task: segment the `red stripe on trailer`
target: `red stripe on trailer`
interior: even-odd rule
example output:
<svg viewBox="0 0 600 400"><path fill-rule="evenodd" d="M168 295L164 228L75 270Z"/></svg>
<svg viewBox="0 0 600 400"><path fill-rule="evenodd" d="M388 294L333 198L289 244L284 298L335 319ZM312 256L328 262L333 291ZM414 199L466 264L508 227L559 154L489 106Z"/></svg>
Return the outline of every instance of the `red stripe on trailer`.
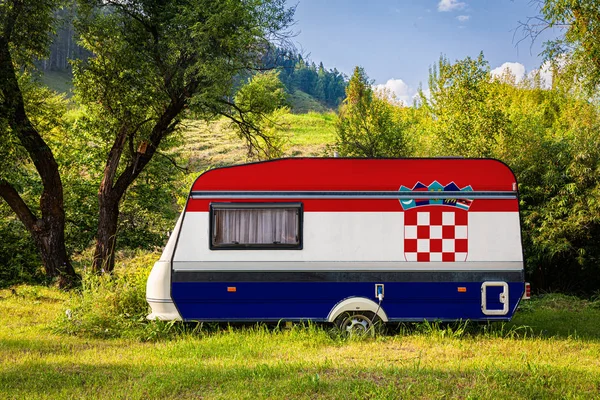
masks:
<svg viewBox="0 0 600 400"><path fill-rule="evenodd" d="M292 200L302 202L305 212L404 212L398 200L394 199L388 200L360 199L307 199L305 200L299 199ZM476 199L470 208L468 212L518 212L518 203L517 199L511 200ZM247 200L236 198L238 199L219 199L215 200L205 199L189 199L186 209L187 212L208 212L210 203L220 203L237 202L241 203L282 202L290 202L290 199L270 199L264 200L252 198Z"/></svg>

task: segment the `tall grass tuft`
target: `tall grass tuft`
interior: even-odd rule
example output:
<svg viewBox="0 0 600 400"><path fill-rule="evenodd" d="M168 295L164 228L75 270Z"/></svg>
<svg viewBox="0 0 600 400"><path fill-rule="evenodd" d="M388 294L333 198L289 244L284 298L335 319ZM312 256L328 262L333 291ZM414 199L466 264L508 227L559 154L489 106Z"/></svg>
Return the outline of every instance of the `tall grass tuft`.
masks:
<svg viewBox="0 0 600 400"><path fill-rule="evenodd" d="M152 253L143 253L130 257L126 257L120 261L112 274L97 275L88 270L84 270L82 277L82 285L80 289L72 294L68 302L64 313L58 319L55 325L55 330L61 333L98 338L134 337L142 339L149 333L145 318L148 312L148 307L145 298L146 281L153 264L159 255ZM161 336L160 332L168 330L168 323L154 325L153 329L158 329L154 336Z"/></svg>

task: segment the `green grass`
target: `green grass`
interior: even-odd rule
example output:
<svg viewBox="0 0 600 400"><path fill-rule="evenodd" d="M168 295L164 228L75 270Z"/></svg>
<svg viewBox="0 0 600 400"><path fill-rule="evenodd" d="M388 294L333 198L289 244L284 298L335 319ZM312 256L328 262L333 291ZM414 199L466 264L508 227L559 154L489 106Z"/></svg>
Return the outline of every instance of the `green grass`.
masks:
<svg viewBox="0 0 600 400"><path fill-rule="evenodd" d="M579 299L575 297L557 294L543 295L523 303L514 323L528 326L536 334L542 337L552 337L573 338L596 341L600 340L600 299L593 302Z"/></svg>
<svg viewBox="0 0 600 400"><path fill-rule="evenodd" d="M283 119L282 123L288 125L289 129L287 135L288 142L284 154L286 156L321 156L326 155L327 150L327 146L331 146L335 141L335 128L336 114L332 112L322 114L311 112L306 114L287 114Z"/></svg>
<svg viewBox="0 0 600 400"><path fill-rule="evenodd" d="M41 80L43 84L47 86L51 89L59 93L64 93L67 97L71 97L73 92L73 78L70 72L66 71L45 71L41 76Z"/></svg>
<svg viewBox="0 0 600 400"><path fill-rule="evenodd" d="M229 121L225 119L209 122L186 120L183 127L184 140L180 150L185 158L189 160L188 169L195 174L209 168L238 164L252 160L248 158L248 153L242 140L237 137ZM285 114L279 122L278 133L284 137L283 157L322 156L326 154L327 148L335 142L335 122L336 116L333 112L321 114L312 112L305 114Z"/></svg>
<svg viewBox="0 0 600 400"><path fill-rule="evenodd" d="M0 291L0 399L120 398L135 399L158 398L174 399L215 398L485 398L597 398L600 394L600 310L597 303L553 295L534 300L510 323L475 329L463 329L465 323L441 327L436 324L420 324L395 334L357 339L343 338L331 333L329 328L312 325L298 326L287 330L257 326L230 328L205 327L201 329L183 328L178 323L167 338L147 342L136 339L107 339L56 333L56 320L70 303L69 295L44 287L19 286ZM568 330L561 321L576 311L578 318L568 319Z"/></svg>
<svg viewBox="0 0 600 400"><path fill-rule="evenodd" d="M293 112L299 114L311 112L323 113L328 111L324 105L310 95L300 90L295 90L294 92L287 95L287 100L290 105Z"/></svg>

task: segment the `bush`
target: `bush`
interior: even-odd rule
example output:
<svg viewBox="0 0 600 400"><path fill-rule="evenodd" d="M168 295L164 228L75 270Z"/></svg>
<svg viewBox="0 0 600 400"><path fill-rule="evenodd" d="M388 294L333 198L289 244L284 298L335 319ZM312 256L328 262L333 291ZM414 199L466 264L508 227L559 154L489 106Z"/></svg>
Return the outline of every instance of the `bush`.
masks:
<svg viewBox="0 0 600 400"><path fill-rule="evenodd" d="M113 274L96 275L89 269L83 271L81 288L72 294L64 314L58 320L55 327L58 332L97 338L106 338L129 337L141 339L148 337L145 317L148 313L148 306L145 299L146 282L151 269L159 255L155 253L139 253L131 257L120 258Z"/></svg>
<svg viewBox="0 0 600 400"><path fill-rule="evenodd" d="M41 261L33 240L21 222L16 219L8 207L0 201L0 288L9 286L16 283L41 283L45 281L44 271L41 267Z"/></svg>

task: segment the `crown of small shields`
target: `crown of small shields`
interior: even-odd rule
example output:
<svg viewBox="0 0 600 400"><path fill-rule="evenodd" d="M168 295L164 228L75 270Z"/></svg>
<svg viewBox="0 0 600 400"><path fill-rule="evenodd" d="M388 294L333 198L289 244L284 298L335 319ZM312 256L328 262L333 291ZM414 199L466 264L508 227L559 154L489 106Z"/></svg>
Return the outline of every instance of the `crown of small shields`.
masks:
<svg viewBox="0 0 600 400"><path fill-rule="evenodd" d="M400 199L401 206L405 210L422 206L435 205L439 205L455 207L465 210L469 209L474 199L464 198L446 198L442 199L428 198L404 199ZM434 180L430 185L426 185L420 182L417 182L412 189L402 185L399 190L401 192L424 192L428 191L435 192L465 192L465 194L474 191L470 185L460 188L452 181L445 186Z"/></svg>

